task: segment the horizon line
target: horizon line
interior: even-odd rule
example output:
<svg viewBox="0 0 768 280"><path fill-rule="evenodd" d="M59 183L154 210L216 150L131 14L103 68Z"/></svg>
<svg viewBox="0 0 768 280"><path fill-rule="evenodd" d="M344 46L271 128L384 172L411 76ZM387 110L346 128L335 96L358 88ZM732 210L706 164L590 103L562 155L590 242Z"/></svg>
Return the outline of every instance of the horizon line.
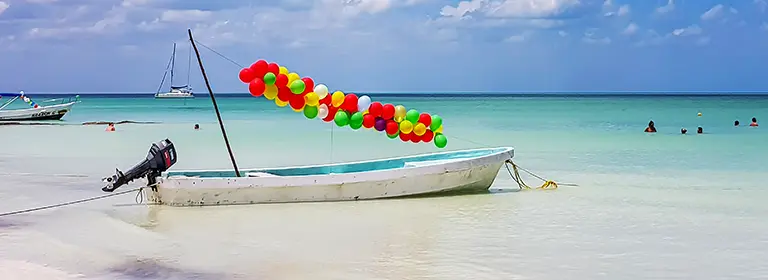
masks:
<svg viewBox="0 0 768 280"><path fill-rule="evenodd" d="M348 91L344 93L387 95L427 95L431 96L448 95L497 95L501 96L508 95L670 95L682 95L686 96L697 95L718 95L722 96L737 95L768 95L768 91L630 91L625 91ZM75 95L154 95L154 92L101 92L97 91L89 92L33 92L25 91L26 94ZM251 95L247 92L221 92L213 94L218 95ZM204 93L195 93L196 96L207 96L210 94L206 92Z"/></svg>

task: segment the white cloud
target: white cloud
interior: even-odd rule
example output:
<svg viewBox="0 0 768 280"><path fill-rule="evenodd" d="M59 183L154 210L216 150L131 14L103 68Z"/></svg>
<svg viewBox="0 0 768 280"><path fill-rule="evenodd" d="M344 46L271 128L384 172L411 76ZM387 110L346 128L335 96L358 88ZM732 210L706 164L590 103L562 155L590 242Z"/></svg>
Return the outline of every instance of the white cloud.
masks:
<svg viewBox="0 0 768 280"><path fill-rule="evenodd" d="M659 14L665 14L674 11L675 7L675 5L674 0L668 0L668 3L664 6L663 6L656 8L655 12Z"/></svg>
<svg viewBox="0 0 768 280"><path fill-rule="evenodd" d="M607 37L600 37L595 34L596 29L592 28L592 29L587 30L582 38L582 42L589 44L591 44L606 45L611 43L611 39Z"/></svg>
<svg viewBox="0 0 768 280"><path fill-rule="evenodd" d="M560 30L559 32L558 30L558 35L562 36L560 37L565 37L569 34L567 32Z"/></svg>
<svg viewBox="0 0 768 280"><path fill-rule="evenodd" d="M441 15L447 17L464 17L476 12L481 13L489 17L510 18L544 18L559 15L567 10L580 4L580 0L528 0L524 1L518 0L472 0L468 1L461 1L455 6L445 5L441 10Z"/></svg>
<svg viewBox="0 0 768 280"><path fill-rule="evenodd" d="M620 6L617 12L618 17L619 16L623 16L626 15L630 13L630 6L627 4Z"/></svg>
<svg viewBox="0 0 768 280"><path fill-rule="evenodd" d="M26 2L33 3L51 3L59 1L57 0L26 0Z"/></svg>
<svg viewBox="0 0 768 280"><path fill-rule="evenodd" d="M166 10L160 15L160 20L166 22L191 22L202 21L208 19L211 15L211 11L191 10Z"/></svg>
<svg viewBox="0 0 768 280"><path fill-rule="evenodd" d="M125 7L129 7L142 6L150 3L153 0L124 0L121 2L121 6Z"/></svg>
<svg viewBox="0 0 768 280"><path fill-rule="evenodd" d="M707 11L705 12L700 16L701 20L712 20L717 18L721 16L722 15L725 8L722 4L717 4Z"/></svg>
<svg viewBox="0 0 768 280"><path fill-rule="evenodd" d="M638 31L639 27L637 24L633 23L629 23L629 24L621 33L625 35L632 35L636 33Z"/></svg>
<svg viewBox="0 0 768 280"><path fill-rule="evenodd" d="M1 1L0 2L0 14L2 14L10 5L8 3Z"/></svg>
<svg viewBox="0 0 768 280"><path fill-rule="evenodd" d="M682 37L683 36L690 36L699 35L703 33L703 29L697 25L695 24L685 28L681 28L673 30L670 35L678 36Z"/></svg>

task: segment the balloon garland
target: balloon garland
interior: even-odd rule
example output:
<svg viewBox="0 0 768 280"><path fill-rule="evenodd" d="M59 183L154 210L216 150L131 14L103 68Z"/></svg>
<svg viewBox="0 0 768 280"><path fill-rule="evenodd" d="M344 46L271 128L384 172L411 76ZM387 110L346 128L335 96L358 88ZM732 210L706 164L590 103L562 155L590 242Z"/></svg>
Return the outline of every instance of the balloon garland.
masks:
<svg viewBox="0 0 768 280"><path fill-rule="evenodd" d="M310 77L300 77L296 72L289 72L287 68L276 63L270 63L262 59L243 69L239 73L239 80L247 84L250 94L255 97L263 96L269 100L273 100L278 107L290 107L293 111L302 113L308 119L318 118L325 122L333 122L340 127L347 126L354 130L362 128L375 130L384 133L390 139L399 138L402 142L423 143L433 142L436 147L443 148L447 145L447 139L443 132L443 119L439 116L421 112L414 109L407 110L403 105L384 104L373 101L366 95L358 96L353 93L345 93L341 91L331 92L325 84L316 84Z"/></svg>

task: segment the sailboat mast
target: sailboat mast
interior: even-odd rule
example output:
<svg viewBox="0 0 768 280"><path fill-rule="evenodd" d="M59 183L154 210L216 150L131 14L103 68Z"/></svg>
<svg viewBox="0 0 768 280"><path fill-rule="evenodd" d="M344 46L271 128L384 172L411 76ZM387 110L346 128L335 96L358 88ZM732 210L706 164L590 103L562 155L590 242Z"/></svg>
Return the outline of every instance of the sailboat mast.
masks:
<svg viewBox="0 0 768 280"><path fill-rule="evenodd" d="M176 44L176 43L173 44L172 62L170 76L170 85L173 86L173 82L175 65Z"/></svg>
<svg viewBox="0 0 768 280"><path fill-rule="evenodd" d="M187 82L187 86L191 86L190 83L191 64L191 62L192 47L191 43L189 47L188 58L188 69Z"/></svg>

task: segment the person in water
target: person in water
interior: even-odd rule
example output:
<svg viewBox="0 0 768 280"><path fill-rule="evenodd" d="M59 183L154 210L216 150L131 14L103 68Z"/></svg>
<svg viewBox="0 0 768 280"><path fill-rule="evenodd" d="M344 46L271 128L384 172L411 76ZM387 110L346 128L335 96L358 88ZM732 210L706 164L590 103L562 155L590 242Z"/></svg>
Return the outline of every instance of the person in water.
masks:
<svg viewBox="0 0 768 280"><path fill-rule="evenodd" d="M740 123L737 119L734 123L734 126L739 126L740 124Z"/></svg>
<svg viewBox="0 0 768 280"><path fill-rule="evenodd" d="M647 128L644 131L644 132L649 133L653 133L657 132L655 125L653 121L650 121Z"/></svg>
<svg viewBox="0 0 768 280"><path fill-rule="evenodd" d="M195 130L199 130L200 128L199 124L195 124L194 127Z"/></svg>
<svg viewBox="0 0 768 280"><path fill-rule="evenodd" d="M703 134L703 129L700 125L697 129L697 133L699 134Z"/></svg>
<svg viewBox="0 0 768 280"><path fill-rule="evenodd" d="M686 134L687 133L687 129L685 128L681 128L681 134Z"/></svg>
<svg viewBox="0 0 768 280"><path fill-rule="evenodd" d="M114 123L109 123L108 126L105 131L110 132L114 132L115 130L115 128Z"/></svg>
<svg viewBox="0 0 768 280"><path fill-rule="evenodd" d="M758 125L757 121L755 117L752 118L752 123L749 125L752 127L757 127Z"/></svg>

